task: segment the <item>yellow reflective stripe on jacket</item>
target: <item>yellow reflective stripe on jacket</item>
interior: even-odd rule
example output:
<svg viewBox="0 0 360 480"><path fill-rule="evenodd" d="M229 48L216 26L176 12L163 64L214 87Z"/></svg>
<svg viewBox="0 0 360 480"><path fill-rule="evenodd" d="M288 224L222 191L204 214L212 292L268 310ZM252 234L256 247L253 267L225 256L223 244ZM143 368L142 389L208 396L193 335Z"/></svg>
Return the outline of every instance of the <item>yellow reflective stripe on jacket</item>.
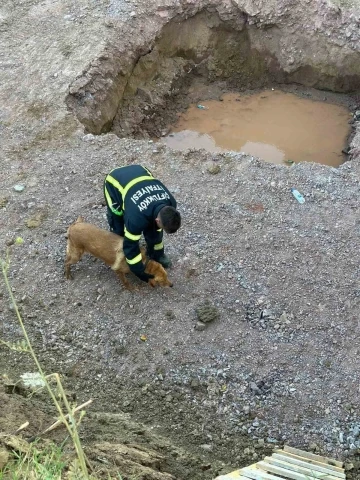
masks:
<svg viewBox="0 0 360 480"><path fill-rule="evenodd" d="M124 200L124 189L116 179L114 178L109 174L106 178L106 182L110 183L111 184L116 188L118 189L121 194Z"/></svg>
<svg viewBox="0 0 360 480"><path fill-rule="evenodd" d="M148 168L143 166L143 167L148 173L152 178L153 176L149 169Z"/></svg>
<svg viewBox="0 0 360 480"><path fill-rule="evenodd" d="M111 208L112 202L112 200L108 192L106 187L104 187L105 199L106 197L107 204L109 207L110 208Z"/></svg>
<svg viewBox="0 0 360 480"><path fill-rule="evenodd" d="M151 176L141 176L130 181L125 187L121 193L122 193L123 200L124 204L124 210L125 208L125 197L130 188L135 185L135 184L145 180L152 180L155 178Z"/></svg>
<svg viewBox="0 0 360 480"><path fill-rule="evenodd" d="M105 185L104 190L105 196L107 203L108 206L115 215L121 216L123 215L123 211L121 210L116 210L113 206L112 200L106 187Z"/></svg>
<svg viewBox="0 0 360 480"><path fill-rule="evenodd" d="M160 250L164 248L163 242L160 243L155 245L154 246L154 250Z"/></svg>
<svg viewBox="0 0 360 480"><path fill-rule="evenodd" d="M142 257L141 253L135 257L134 258L130 260L126 258L126 260L128 264L132 265L141 261L142 261Z"/></svg>
<svg viewBox="0 0 360 480"><path fill-rule="evenodd" d="M141 237L141 233L140 235L135 235L130 233L126 228L126 226L124 230L125 237L126 237L131 240L135 241L139 241Z"/></svg>

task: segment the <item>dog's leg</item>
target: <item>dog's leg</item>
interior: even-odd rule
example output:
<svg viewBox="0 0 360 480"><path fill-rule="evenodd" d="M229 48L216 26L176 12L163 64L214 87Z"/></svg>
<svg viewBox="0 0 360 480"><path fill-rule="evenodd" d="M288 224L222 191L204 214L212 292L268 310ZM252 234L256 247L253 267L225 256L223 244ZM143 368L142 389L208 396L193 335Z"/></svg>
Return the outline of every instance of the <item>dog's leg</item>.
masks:
<svg viewBox="0 0 360 480"><path fill-rule="evenodd" d="M123 284L126 289L134 292L135 288L127 279L125 275L122 271L118 270L117 269L116 273L120 280Z"/></svg>
<svg viewBox="0 0 360 480"><path fill-rule="evenodd" d="M65 275L67 279L72 279L73 277L70 270L70 266L77 263L81 258L84 252L84 250L83 249L79 249L74 246L68 238L68 240L66 253L65 270Z"/></svg>

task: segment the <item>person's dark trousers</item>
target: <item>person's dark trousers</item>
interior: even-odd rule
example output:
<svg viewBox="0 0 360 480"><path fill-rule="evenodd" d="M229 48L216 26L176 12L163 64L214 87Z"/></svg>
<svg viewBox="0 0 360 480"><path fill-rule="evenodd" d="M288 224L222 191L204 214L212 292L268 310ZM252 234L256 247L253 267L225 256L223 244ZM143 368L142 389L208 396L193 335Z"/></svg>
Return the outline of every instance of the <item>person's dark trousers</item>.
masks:
<svg viewBox="0 0 360 480"><path fill-rule="evenodd" d="M120 216L112 213L111 209L107 206L107 218L110 229L110 231L120 236L124 237L124 219L123 215Z"/></svg>
<svg viewBox="0 0 360 480"><path fill-rule="evenodd" d="M158 229L151 228L144 230L143 234L147 245L147 253L148 257L157 261L160 257L164 255L164 249L162 239L163 241L163 229Z"/></svg>

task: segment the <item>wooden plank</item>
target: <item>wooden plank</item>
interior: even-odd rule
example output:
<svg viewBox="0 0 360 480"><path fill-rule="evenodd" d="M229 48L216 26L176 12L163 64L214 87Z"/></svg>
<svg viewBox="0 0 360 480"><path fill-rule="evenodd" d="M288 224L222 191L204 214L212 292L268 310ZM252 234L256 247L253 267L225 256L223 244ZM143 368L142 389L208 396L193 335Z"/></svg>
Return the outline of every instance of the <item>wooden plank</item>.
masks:
<svg viewBox="0 0 360 480"><path fill-rule="evenodd" d="M301 466L278 459L273 457L265 457L264 461L272 465L285 469L309 476L311 478L325 480L340 480L346 477L340 477L338 473L331 471L330 473L325 471L316 471L313 466L302 462L305 466L301 465Z"/></svg>
<svg viewBox="0 0 360 480"><path fill-rule="evenodd" d="M238 471L231 472L228 474L219 476L214 479L217 480L230 480L234 479L239 480L248 480L248 478L241 475L241 474L240 470L236 470ZM233 475L236 474L236 476Z"/></svg>
<svg viewBox="0 0 360 480"><path fill-rule="evenodd" d="M246 467L241 470L242 475L244 475L246 479L257 480L280 480L282 479L277 476L276 476L266 473L265 472L258 469L254 469L253 466L249 466L251 467ZM310 480L312 479L308 479L306 480Z"/></svg>
<svg viewBox="0 0 360 480"><path fill-rule="evenodd" d="M235 470L237 471L234 471L224 475L221 475L215 478L215 480L246 480L246 477L242 476L242 475L240 470Z"/></svg>
<svg viewBox="0 0 360 480"><path fill-rule="evenodd" d="M262 461L261 461L257 463L257 467L260 468L269 473L274 473L272 474L280 475L282 479L283 478L289 480L313 480L314 477L300 473L284 469L280 467L275 466Z"/></svg>
<svg viewBox="0 0 360 480"><path fill-rule="evenodd" d="M315 477L310 470L306 473L300 473L290 470L275 466L262 461L257 463L257 467L262 469L267 472L276 474L281 476L286 479L297 480L306 480L321 479L323 474L318 473ZM330 477L326 480L336 480L336 477Z"/></svg>
<svg viewBox="0 0 360 480"><path fill-rule="evenodd" d="M318 462L308 461L301 460L301 457L294 456L290 454L274 453L268 458L272 458L303 467L312 469L312 470L324 473L346 480L345 472L344 474L342 469L336 467L324 464L317 465Z"/></svg>
<svg viewBox="0 0 360 480"><path fill-rule="evenodd" d="M343 466L343 462L336 461L336 460L311 453L287 446L284 446L284 452L288 452L298 456L313 460L330 465L336 466L342 468Z"/></svg>
<svg viewBox="0 0 360 480"><path fill-rule="evenodd" d="M287 457L294 458L298 460L304 461L312 465L317 465L325 467L333 470L337 472L341 472L344 473L344 469L340 467L335 466L321 462L316 461L311 459L307 459L291 453L282 451L284 450L275 450L275 454L276 453L283 455Z"/></svg>

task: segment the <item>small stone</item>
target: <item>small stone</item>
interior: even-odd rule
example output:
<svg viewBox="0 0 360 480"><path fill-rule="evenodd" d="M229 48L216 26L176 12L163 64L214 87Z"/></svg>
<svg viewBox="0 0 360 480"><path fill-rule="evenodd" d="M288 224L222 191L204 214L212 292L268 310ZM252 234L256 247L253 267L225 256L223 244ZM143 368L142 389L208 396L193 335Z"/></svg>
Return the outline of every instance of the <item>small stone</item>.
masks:
<svg viewBox="0 0 360 480"><path fill-rule="evenodd" d="M9 460L9 452L5 449L1 448L0 451L0 472L5 467Z"/></svg>
<svg viewBox="0 0 360 480"><path fill-rule="evenodd" d="M207 169L208 173L212 174L213 175L220 173L221 169L220 165L216 164L211 164Z"/></svg>
<svg viewBox="0 0 360 480"><path fill-rule="evenodd" d="M315 443L310 443L309 445L309 449L314 452L320 451L319 450L319 448L317 444Z"/></svg>
<svg viewBox="0 0 360 480"><path fill-rule="evenodd" d="M250 384L250 388L255 394L260 395L263 393L261 391L255 382L251 382Z"/></svg>
<svg viewBox="0 0 360 480"><path fill-rule="evenodd" d="M115 347L114 352L118 355L124 355L122 354L126 353L126 349L124 345L119 345Z"/></svg>
<svg viewBox="0 0 360 480"><path fill-rule="evenodd" d="M200 381L197 379L192 379L190 384L191 388L198 388L200 385Z"/></svg>
<svg viewBox="0 0 360 480"><path fill-rule="evenodd" d="M0 200L0 208L4 208L7 204L8 202L8 198L6 197L1 197Z"/></svg>
<svg viewBox="0 0 360 480"><path fill-rule="evenodd" d="M13 187L15 191L20 192L22 192L25 188L25 186L20 184L15 184L17 185L13 185L15 186Z"/></svg>
<svg viewBox="0 0 360 480"><path fill-rule="evenodd" d="M204 445L200 445L200 449L201 448L206 451L211 451L213 450L213 446L209 444L202 444Z"/></svg>
<svg viewBox="0 0 360 480"><path fill-rule="evenodd" d="M88 142L94 140L95 136L92 134L87 134L83 136L82 139L84 142Z"/></svg>
<svg viewBox="0 0 360 480"><path fill-rule="evenodd" d="M216 307L212 305L208 301L196 308L196 312L198 319L198 321L204 323L209 323L213 321L218 319L220 316L219 311Z"/></svg>
<svg viewBox="0 0 360 480"><path fill-rule="evenodd" d="M176 317L175 313L171 310L169 310L165 312L165 317L166 315L167 319L172 320L176 318Z"/></svg>
<svg viewBox="0 0 360 480"><path fill-rule="evenodd" d="M206 327L206 325L202 322L198 321L194 327L195 330L198 331L204 331Z"/></svg>
<svg viewBox="0 0 360 480"><path fill-rule="evenodd" d="M24 439L20 437L13 435L9 435L3 438L2 437L2 442L9 448L16 451L17 452L24 453L28 453L30 449L31 448L29 443Z"/></svg>
<svg viewBox="0 0 360 480"><path fill-rule="evenodd" d="M31 228L35 228L39 227L42 223L45 217L45 216L44 212L40 212L35 215L29 218L25 221L26 226L31 229Z"/></svg>

